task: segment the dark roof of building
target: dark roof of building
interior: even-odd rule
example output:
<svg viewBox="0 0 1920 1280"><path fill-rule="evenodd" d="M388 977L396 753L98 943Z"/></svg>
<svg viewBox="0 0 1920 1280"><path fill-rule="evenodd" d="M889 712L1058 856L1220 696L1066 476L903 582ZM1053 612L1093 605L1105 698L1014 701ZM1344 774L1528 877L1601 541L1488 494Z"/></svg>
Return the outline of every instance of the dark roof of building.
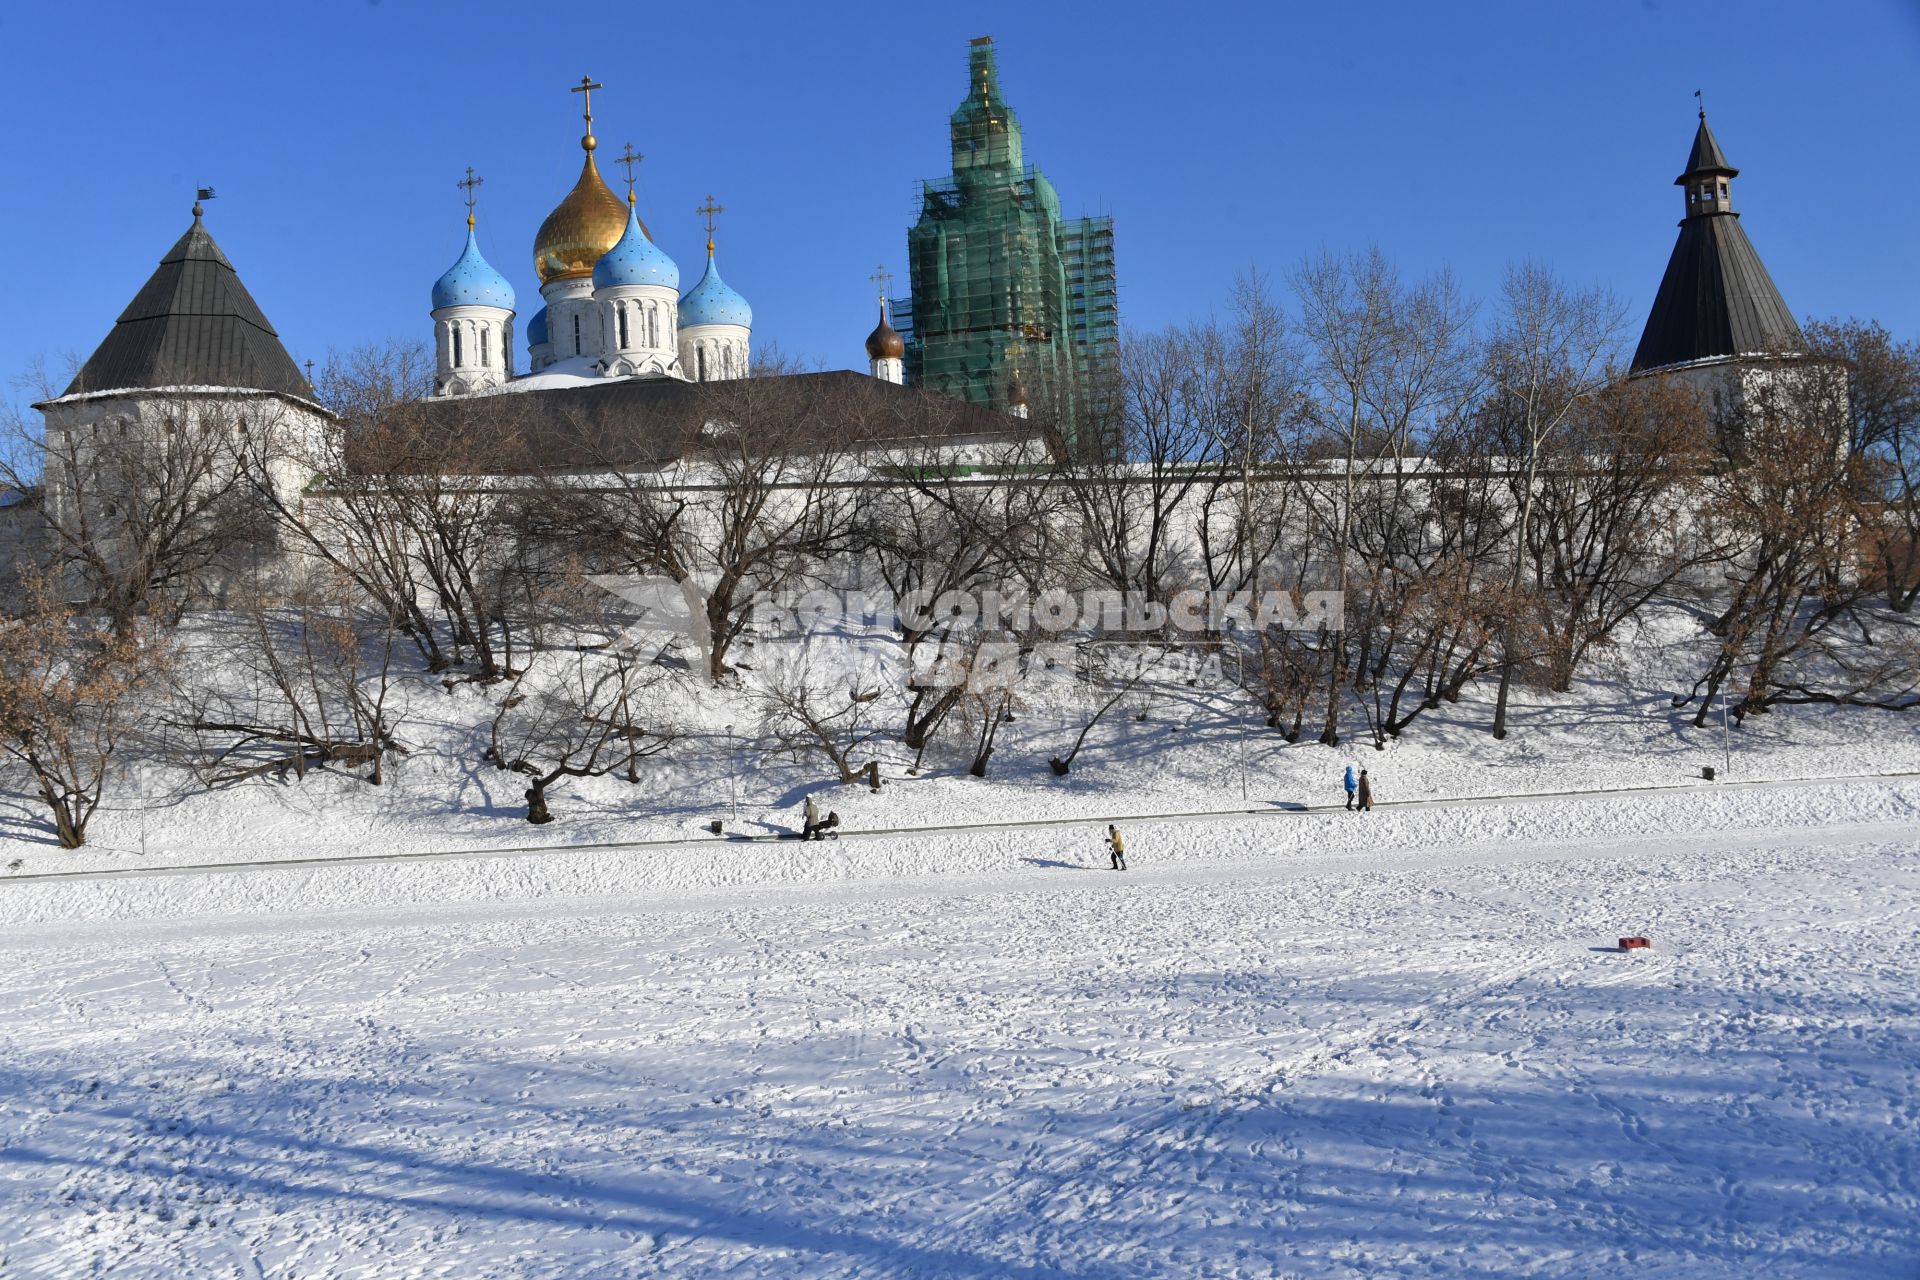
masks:
<svg viewBox="0 0 1920 1280"><path fill-rule="evenodd" d="M169 251L68 388L66 394L155 387L208 386L265 390L312 401L315 394L227 259L203 225L197 211L193 225Z"/></svg>
<svg viewBox="0 0 1920 1280"><path fill-rule="evenodd" d="M1719 172L1737 176L1739 171L1731 166L1711 130L1702 111L1696 134L1685 169L1680 177L1675 180L1676 185L1683 185L1691 175L1703 172Z"/></svg>
<svg viewBox="0 0 1920 1280"><path fill-rule="evenodd" d="M753 446L810 453L826 449L1001 439L1011 444L1036 434L1028 424L993 410L848 370L697 383L668 379L638 379L412 402L391 417L388 430L350 429L349 465L355 473L414 472L495 475L656 467L690 457L736 430Z"/></svg>
<svg viewBox="0 0 1920 1280"><path fill-rule="evenodd" d="M1630 368L1636 371L1720 357L1775 354L1806 349L1804 336L1734 213L1716 213L1689 217L1683 224Z"/></svg>

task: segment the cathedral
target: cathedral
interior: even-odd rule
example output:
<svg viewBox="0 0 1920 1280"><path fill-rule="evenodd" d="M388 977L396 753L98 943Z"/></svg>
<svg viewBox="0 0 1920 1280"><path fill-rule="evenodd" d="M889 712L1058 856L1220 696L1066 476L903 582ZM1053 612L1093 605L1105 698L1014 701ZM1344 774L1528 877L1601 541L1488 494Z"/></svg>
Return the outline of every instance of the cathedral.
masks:
<svg viewBox="0 0 1920 1280"><path fill-rule="evenodd" d="M699 282L682 298L678 265L654 242L636 207L631 148L620 160L627 166L628 188L624 203L608 186L596 166L590 94L602 86L585 77L575 91L583 94L582 168L574 187L541 224L532 248L543 304L527 325L529 370L541 387L605 378L668 378L699 382L745 377L749 369L752 309L723 279L715 260L713 217L722 211L711 200L699 211L707 217L706 264ZM513 340L516 297L510 282L484 259L477 241L471 191L478 180L468 171L468 234L462 254L432 287L436 363L435 394L457 396L498 389L514 379Z"/></svg>

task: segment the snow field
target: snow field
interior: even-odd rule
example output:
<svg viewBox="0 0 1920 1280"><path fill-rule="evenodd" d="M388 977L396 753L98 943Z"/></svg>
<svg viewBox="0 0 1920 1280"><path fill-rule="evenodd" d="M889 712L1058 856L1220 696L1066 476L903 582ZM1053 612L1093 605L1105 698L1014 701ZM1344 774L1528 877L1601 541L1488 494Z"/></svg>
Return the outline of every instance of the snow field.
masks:
<svg viewBox="0 0 1920 1280"><path fill-rule="evenodd" d="M606 883L552 868L582 855L348 870L141 879L136 886L287 884L284 895L204 900L235 916L16 927L1 945L0 1274L151 1276L1467 1276L1911 1276L1920 1265L1920 1032L1920 852L1913 786L1864 785L1140 827L1132 873L1093 872L1093 830L899 838L792 847L832 876L744 891L706 863L654 897L628 883L597 899L538 895ZM412 875L476 877L477 902L318 913L299 904L368 879L367 902L400 902ZM874 883L831 879L889 869L944 872ZM1608 949L1632 931L1653 937L1651 954ZM504 892L491 875L561 877ZM713 851L762 860L788 846Z"/></svg>

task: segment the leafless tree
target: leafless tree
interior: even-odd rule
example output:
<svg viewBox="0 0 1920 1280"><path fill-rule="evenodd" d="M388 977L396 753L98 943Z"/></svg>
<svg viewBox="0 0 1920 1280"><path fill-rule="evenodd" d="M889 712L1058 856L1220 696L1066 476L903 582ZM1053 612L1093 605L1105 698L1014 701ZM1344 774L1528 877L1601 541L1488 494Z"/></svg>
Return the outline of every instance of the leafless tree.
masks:
<svg viewBox="0 0 1920 1280"><path fill-rule="evenodd" d="M69 424L48 431L32 424L16 408L8 410L11 447L0 451L0 488L28 489L43 481L45 490L40 506L62 592L106 615L117 629L128 633L139 618L151 616L171 626L194 599L217 595L267 552L271 525L247 480L233 464L231 443L278 413L270 396L236 403L230 398L185 392L127 402L108 401ZM46 400L55 398L51 386L41 389Z"/></svg>
<svg viewBox="0 0 1920 1280"><path fill-rule="evenodd" d="M496 767L527 776L527 820L537 825L551 821L548 791L563 779L601 776L624 770L630 781L637 780L636 761L665 751L682 735L662 709L659 691L666 677L661 669L618 649L601 650L585 646L551 651L527 662L507 685L491 728L487 757Z"/></svg>
<svg viewBox="0 0 1920 1280"><path fill-rule="evenodd" d="M1729 594L1709 629L1719 642L1705 672L1676 706L1698 701L1694 724L1705 725L1716 693L1728 685L1738 690L1731 712L1737 717L1767 713L1773 706L1815 703L1904 710L1920 707L1920 636L1906 618L1873 616L1871 577L1860 572L1862 530L1876 511L1871 456L1848 449L1848 429L1853 417L1845 366L1805 358L1763 369L1716 402L1716 429L1725 464L1712 486L1704 518L1736 550L1727 568Z"/></svg>
<svg viewBox="0 0 1920 1280"><path fill-rule="evenodd" d="M64 602L55 581L38 574L28 581L23 605L16 613L0 618L0 755L25 772L40 802L46 806L60 845L71 850L86 843L88 825L109 783L116 755L144 722L149 693L162 683L169 655L169 637L153 620L135 617L114 627L80 614Z"/></svg>
<svg viewBox="0 0 1920 1280"><path fill-rule="evenodd" d="M177 728L192 737L199 772L209 786L221 786L271 771L304 776L309 768L326 765L368 768L367 782L382 784L386 756L400 750L393 700L395 647L401 642L391 616L364 598L335 573L321 566L287 592L258 597L223 617L207 619L212 647L196 670L181 672Z"/></svg>
<svg viewBox="0 0 1920 1280"><path fill-rule="evenodd" d="M1608 360L1615 347L1622 316L1621 304L1603 289L1571 289L1544 266L1529 263L1509 269L1502 291L1500 312L1487 350L1486 375L1512 426L1509 456L1514 474L1516 512L1509 591L1517 598L1521 589L1545 448L1581 404L1609 382ZM1499 679L1492 730L1496 738L1506 737L1510 691L1516 664L1523 656L1517 643L1520 619L1515 617L1503 630Z"/></svg>
<svg viewBox="0 0 1920 1280"><path fill-rule="evenodd" d="M1845 367L1849 377L1849 452L1863 458L1863 481L1870 486L1864 534L1869 549L1878 561L1878 573L1889 607L1902 614L1911 612L1920 594L1920 342L1898 342L1879 324L1855 320L1808 323L1806 330L1813 357Z"/></svg>

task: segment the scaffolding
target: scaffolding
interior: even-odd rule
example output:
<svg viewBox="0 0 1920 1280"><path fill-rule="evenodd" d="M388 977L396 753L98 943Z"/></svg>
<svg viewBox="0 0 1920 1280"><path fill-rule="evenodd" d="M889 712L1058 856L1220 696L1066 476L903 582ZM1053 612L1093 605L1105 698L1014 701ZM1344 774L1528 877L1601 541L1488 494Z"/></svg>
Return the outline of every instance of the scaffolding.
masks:
<svg viewBox="0 0 1920 1280"><path fill-rule="evenodd" d="M992 41L980 38L971 45L969 97L949 117L953 173L917 184L917 220L908 232L909 295L891 300L893 324L907 341L905 368L910 382L973 402L1004 408L1013 379L1048 395L1065 414L1111 363L1117 347L1118 313L1112 217L1062 219L1057 191L1037 168L1024 162L1021 126L1000 95Z"/></svg>

